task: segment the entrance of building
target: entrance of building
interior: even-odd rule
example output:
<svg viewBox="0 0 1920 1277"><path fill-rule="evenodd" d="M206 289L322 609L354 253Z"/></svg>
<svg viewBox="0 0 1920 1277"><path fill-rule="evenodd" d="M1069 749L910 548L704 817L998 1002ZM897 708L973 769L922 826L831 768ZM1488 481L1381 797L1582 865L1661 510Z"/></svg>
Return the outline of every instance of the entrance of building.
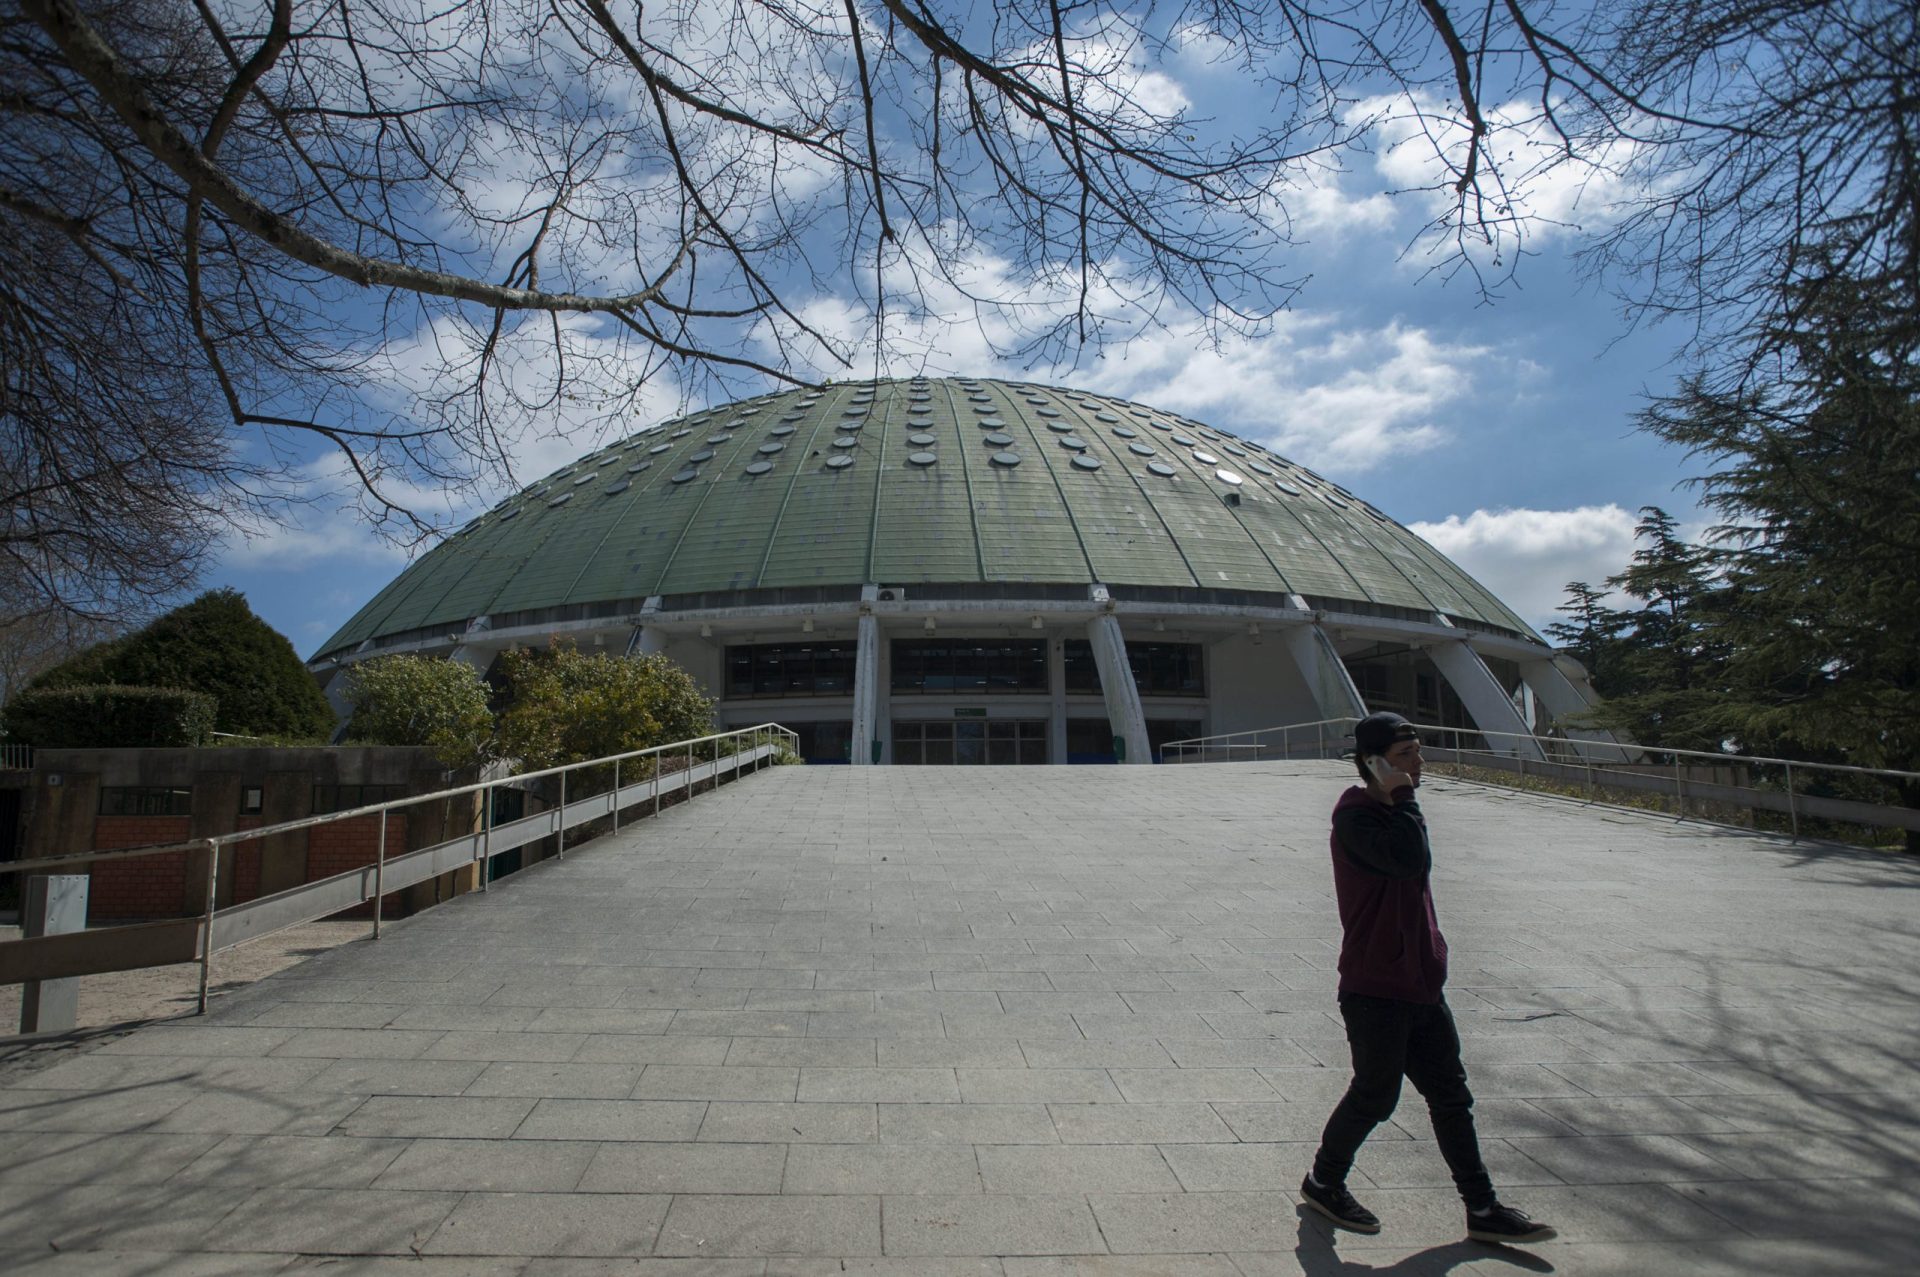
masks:
<svg viewBox="0 0 1920 1277"><path fill-rule="evenodd" d="M895 720L892 724L894 765L1045 765L1048 761L1047 720L1025 720L958 718L943 720Z"/></svg>

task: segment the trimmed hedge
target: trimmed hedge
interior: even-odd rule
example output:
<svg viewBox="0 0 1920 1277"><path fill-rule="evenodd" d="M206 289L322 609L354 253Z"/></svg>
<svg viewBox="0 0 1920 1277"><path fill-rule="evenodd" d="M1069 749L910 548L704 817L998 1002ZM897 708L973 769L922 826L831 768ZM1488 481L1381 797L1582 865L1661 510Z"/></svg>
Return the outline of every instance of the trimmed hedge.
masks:
<svg viewBox="0 0 1920 1277"><path fill-rule="evenodd" d="M181 688L210 695L218 702L214 727L224 732L325 742L336 724L331 707L287 639L253 614L244 597L233 589L214 590L160 617L140 631L96 646L35 678L32 688L122 686Z"/></svg>
<svg viewBox="0 0 1920 1277"><path fill-rule="evenodd" d="M199 746L205 744L215 725L217 703L212 696L182 689L112 685L28 689L14 696L0 712L0 736L41 749Z"/></svg>

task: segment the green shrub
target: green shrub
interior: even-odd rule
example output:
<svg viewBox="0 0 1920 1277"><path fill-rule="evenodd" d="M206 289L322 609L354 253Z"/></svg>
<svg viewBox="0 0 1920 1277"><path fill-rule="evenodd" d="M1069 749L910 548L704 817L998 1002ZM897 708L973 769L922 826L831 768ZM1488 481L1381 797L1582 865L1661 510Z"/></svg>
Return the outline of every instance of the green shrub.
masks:
<svg viewBox="0 0 1920 1277"><path fill-rule="evenodd" d="M217 703L210 695L176 688L107 685L28 689L11 698L1 713L6 738L42 749L200 746L206 743L215 721Z"/></svg>
<svg viewBox="0 0 1920 1277"><path fill-rule="evenodd" d="M336 725L330 706L287 639L253 614L242 594L228 589L209 592L132 634L97 645L39 676L31 686L45 688L114 685L183 689L209 694L217 703L214 729L235 734L324 740Z"/></svg>
<svg viewBox="0 0 1920 1277"><path fill-rule="evenodd" d="M701 695L690 674L662 656L617 657L604 654L584 655L565 642L543 651L524 649L503 654L502 665L512 699L499 724L502 754L517 758L529 771L589 760L707 735L712 731L713 701Z"/></svg>
<svg viewBox="0 0 1920 1277"><path fill-rule="evenodd" d="M476 766L487 759L493 730L488 688L478 671L465 663L413 655L395 655L367 661L349 668L346 691L353 708L346 735L349 744L428 747L449 768Z"/></svg>

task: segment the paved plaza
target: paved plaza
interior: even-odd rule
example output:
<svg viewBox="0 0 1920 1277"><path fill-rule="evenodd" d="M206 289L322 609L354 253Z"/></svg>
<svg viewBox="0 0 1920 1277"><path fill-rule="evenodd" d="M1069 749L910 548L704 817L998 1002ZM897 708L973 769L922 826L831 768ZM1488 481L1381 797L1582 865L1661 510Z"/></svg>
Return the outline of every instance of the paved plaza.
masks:
<svg viewBox="0 0 1920 1277"><path fill-rule="evenodd" d="M1559 1226L1560 1240L1520 1250L1472 1243L1416 1094L1362 1151L1351 1186L1385 1223L1377 1238L1332 1232L1293 1195L1345 1076L1345 1044L1333 998L1338 938L1325 830L1346 764L1300 763L1144 768L776 768L349 945L218 1000L212 1012L45 1054L0 1074L0 1269L12 1273L628 1274L632 1277L796 1277L842 1273L1025 1277L1263 1277L1268 1274L1833 1274L1909 1272L1920 1226L1919 864L1901 857L1788 841L1433 778L1422 795L1435 835L1435 896L1454 953L1448 996L1463 1034L1486 1158L1505 1199Z"/></svg>

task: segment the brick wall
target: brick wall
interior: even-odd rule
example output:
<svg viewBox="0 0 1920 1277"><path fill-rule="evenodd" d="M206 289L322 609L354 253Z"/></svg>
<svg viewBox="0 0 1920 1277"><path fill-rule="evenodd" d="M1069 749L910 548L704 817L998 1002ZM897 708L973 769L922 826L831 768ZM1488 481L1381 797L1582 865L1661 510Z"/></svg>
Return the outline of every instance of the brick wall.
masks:
<svg viewBox="0 0 1920 1277"><path fill-rule="evenodd" d="M186 852L177 852L92 865L88 907L90 920L169 917L179 916L185 892ZM95 819L93 842L94 850L108 850L185 841L190 835L190 816L100 816Z"/></svg>
<svg viewBox="0 0 1920 1277"><path fill-rule="evenodd" d="M357 868L373 865L378 857L379 817L364 816L314 827L308 830L308 881L316 881ZM387 816L387 855L391 858L403 854L407 846L407 816L390 812ZM345 911L346 916L371 916L371 904ZM390 892L384 907L390 914L397 907L397 898Z"/></svg>
<svg viewBox="0 0 1920 1277"><path fill-rule="evenodd" d="M258 898L260 894L261 866L261 849L258 840L237 845L234 849L232 903L242 903ZM239 816L234 823L235 832L259 828L264 823L260 816Z"/></svg>

